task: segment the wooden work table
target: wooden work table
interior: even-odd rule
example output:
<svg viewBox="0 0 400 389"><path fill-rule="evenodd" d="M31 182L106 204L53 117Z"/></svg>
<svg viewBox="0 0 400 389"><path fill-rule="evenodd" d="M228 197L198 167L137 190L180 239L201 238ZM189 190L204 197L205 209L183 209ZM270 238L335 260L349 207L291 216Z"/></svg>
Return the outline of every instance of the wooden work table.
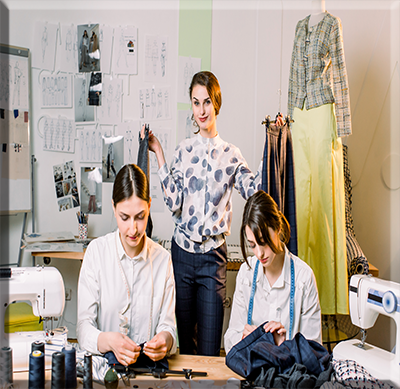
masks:
<svg viewBox="0 0 400 389"><path fill-rule="evenodd" d="M226 387L227 381L232 385L228 386L233 389L240 387L240 380L244 380L226 366L224 357L209 357L203 356L181 355L177 354L169 358L169 369L173 370L192 369L192 371L207 372L207 377L193 377L190 381L183 376L174 376L170 375L162 379L157 379L150 375L137 375L135 379L130 379L130 384L129 388L178 388L192 389L196 388L201 389L205 388ZM13 375L14 383L14 388L28 388L29 372L20 372ZM46 377L45 388L51 388L51 370L46 370ZM118 388L128 388L120 379ZM104 386L94 382L93 388L104 388ZM83 388L82 382L78 382L78 388ZM176 381L173 385L171 381Z"/></svg>
<svg viewBox="0 0 400 389"><path fill-rule="evenodd" d="M81 252L32 252L32 256L35 258L39 257L50 258L60 258L78 260L83 260L84 255L85 251ZM227 266L227 270L238 270L243 262L239 260L235 260L233 261L228 261ZM369 269L370 273L375 277L379 277L379 269L370 263L369 264Z"/></svg>

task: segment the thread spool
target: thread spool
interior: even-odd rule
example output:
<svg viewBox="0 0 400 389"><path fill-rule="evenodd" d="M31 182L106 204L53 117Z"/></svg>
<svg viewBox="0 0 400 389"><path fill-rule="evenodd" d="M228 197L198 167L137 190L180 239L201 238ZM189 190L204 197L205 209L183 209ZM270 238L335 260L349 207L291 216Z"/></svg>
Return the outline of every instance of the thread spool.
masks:
<svg viewBox="0 0 400 389"><path fill-rule="evenodd" d="M65 388L68 389L76 388L77 386L76 362L76 350L69 344L67 344L62 350L62 351L65 355Z"/></svg>
<svg viewBox="0 0 400 389"><path fill-rule="evenodd" d="M93 387L92 372L92 355L89 353L85 353L84 358L84 362L83 381L83 388L86 389L92 389Z"/></svg>
<svg viewBox="0 0 400 389"><path fill-rule="evenodd" d="M32 352L36 350L37 350L41 351L44 355L45 353L45 346L44 342L38 341L36 341L31 344L31 352Z"/></svg>
<svg viewBox="0 0 400 389"><path fill-rule="evenodd" d="M4 384L12 384L13 382L13 374L12 353L12 348L8 347L3 347L0 352L0 381Z"/></svg>
<svg viewBox="0 0 400 389"><path fill-rule="evenodd" d="M52 367L51 384L51 388L54 389L62 389L66 387L65 384L65 354L61 352L56 352L52 354Z"/></svg>
<svg viewBox="0 0 400 389"><path fill-rule="evenodd" d="M40 389L44 388L45 384L45 358L44 354L39 350L34 350L29 356L29 389Z"/></svg>

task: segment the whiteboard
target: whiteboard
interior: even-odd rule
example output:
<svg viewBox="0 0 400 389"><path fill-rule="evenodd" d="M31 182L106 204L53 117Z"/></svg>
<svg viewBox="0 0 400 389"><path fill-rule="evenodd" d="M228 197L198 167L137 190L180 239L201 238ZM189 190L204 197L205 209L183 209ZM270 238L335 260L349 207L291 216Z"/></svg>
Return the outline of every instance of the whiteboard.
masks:
<svg viewBox="0 0 400 389"><path fill-rule="evenodd" d="M30 133L29 115L30 99L30 56L29 49L4 45L0 45L0 213L5 214L30 211L32 207Z"/></svg>

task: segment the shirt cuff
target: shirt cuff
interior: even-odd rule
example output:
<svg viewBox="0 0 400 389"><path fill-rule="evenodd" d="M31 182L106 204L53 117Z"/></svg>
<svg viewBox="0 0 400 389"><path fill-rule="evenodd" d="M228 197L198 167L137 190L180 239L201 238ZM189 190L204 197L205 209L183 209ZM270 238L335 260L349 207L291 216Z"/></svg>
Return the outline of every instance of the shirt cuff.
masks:
<svg viewBox="0 0 400 389"><path fill-rule="evenodd" d="M158 171L158 175L162 183L169 174L170 173L168 167L166 161L160 168Z"/></svg>

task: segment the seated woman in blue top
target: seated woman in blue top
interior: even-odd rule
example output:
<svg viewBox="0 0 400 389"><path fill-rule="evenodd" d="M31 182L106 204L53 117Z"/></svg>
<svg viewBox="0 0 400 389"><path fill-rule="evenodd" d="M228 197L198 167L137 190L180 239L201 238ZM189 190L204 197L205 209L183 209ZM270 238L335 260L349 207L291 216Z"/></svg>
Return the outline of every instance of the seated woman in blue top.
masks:
<svg viewBox="0 0 400 389"><path fill-rule="evenodd" d="M285 245L290 239L290 227L285 217L279 210L275 202L270 195L262 191L258 191L248 199L244 209L240 235L240 241L243 257L247 259L238 272L229 326L224 337L224 346L227 354L232 347L266 321L264 329L273 333L275 342L279 346L285 339L291 339L299 332L307 339L321 343L321 312L317 287L313 271L306 263L289 252ZM254 255L247 258L246 246L249 245Z"/></svg>

